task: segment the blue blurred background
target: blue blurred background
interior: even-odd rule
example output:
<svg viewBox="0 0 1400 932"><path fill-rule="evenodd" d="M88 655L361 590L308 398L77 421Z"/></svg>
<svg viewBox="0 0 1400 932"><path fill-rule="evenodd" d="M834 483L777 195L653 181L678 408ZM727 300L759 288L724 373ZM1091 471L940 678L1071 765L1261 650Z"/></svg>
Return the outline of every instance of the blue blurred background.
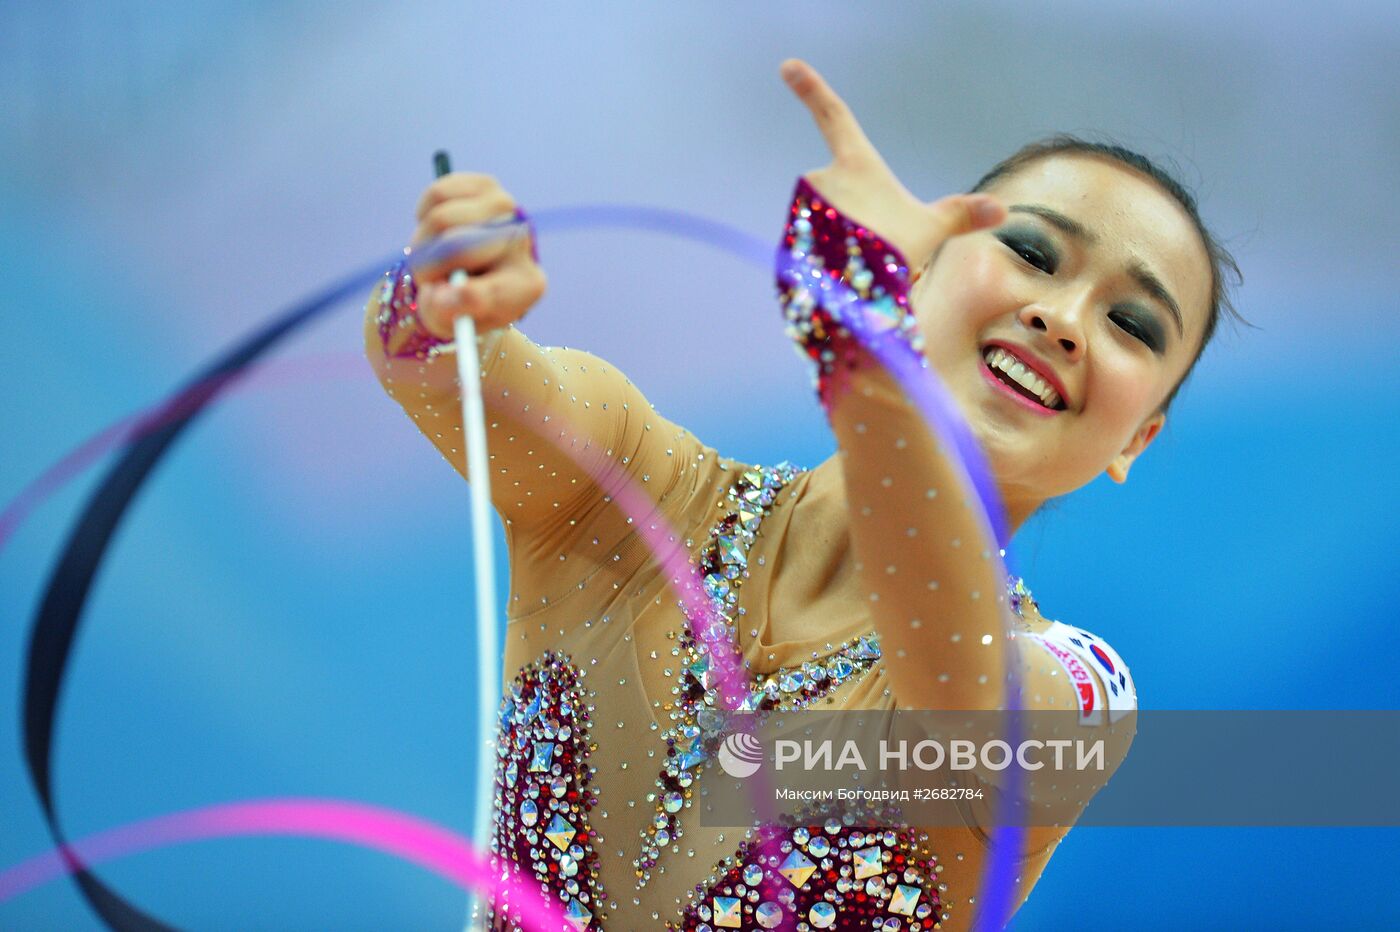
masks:
<svg viewBox="0 0 1400 932"><path fill-rule="evenodd" d="M1144 708L1397 708L1397 546L1400 371L1389 361L1400 332L1398 6L1388 2L1325 4L1308 13L1260 2L1064 3L561 5L81 2L6 4L0 15L0 319L13 346L4 363L0 503L104 425L156 401L203 361L297 298L403 244L434 148L449 147L459 168L494 173L530 208L617 202L685 209L775 239L795 175L824 161L820 139L776 75L784 56L808 57L848 99L899 175L928 198L964 188L1019 144L1053 131L1103 132L1176 164L1247 273L1236 303L1260 330L1225 329L1179 400L1168 429L1121 488L1103 479L1041 515L1016 541L1022 569L1048 613L1105 634L1134 668ZM183 808L273 794L341 797L402 809L466 831L470 823L472 648L466 488L383 394L359 357L360 309L352 302L278 352L272 375L224 400L186 436L135 504L95 585L62 707L56 763L58 809L72 836ZM552 288L525 328L539 341L585 346L625 369L665 414L735 458L817 464L834 446L782 333L766 272L691 243L639 232L563 233L540 244ZM1398 925L1399 830L1079 829L1068 837L1016 922L1018 928L1386 928ZM308 840L240 840L197 844L106 865L99 874L154 914L188 928L460 928L464 897L442 880L379 854ZM0 556L0 868L49 844L20 756L19 699L26 634L57 548L101 470L94 467L38 508ZM59 881L0 906L4 929L97 928L70 881Z"/></svg>

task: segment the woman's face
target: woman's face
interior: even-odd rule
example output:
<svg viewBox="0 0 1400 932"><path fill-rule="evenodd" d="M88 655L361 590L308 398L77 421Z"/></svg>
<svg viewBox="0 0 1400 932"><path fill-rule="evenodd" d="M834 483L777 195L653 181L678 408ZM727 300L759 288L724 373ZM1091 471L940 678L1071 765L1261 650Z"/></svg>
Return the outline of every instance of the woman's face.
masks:
<svg viewBox="0 0 1400 932"><path fill-rule="evenodd" d="M1157 409L1191 363L1202 335L1210 300L1211 268L1204 244L1185 210L1149 178L1110 160L1081 154L1044 157L1001 179L988 189L1009 207L1008 219L999 227L949 240L913 288L913 304L929 355L987 453L1013 520L1018 524L1047 499L1077 489L1105 470L1120 483L1166 419Z"/></svg>

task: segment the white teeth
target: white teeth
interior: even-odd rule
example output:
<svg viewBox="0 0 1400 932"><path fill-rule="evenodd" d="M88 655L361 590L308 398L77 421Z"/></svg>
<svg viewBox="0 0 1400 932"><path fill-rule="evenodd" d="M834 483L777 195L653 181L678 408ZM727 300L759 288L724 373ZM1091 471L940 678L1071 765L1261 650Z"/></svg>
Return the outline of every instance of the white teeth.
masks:
<svg viewBox="0 0 1400 932"><path fill-rule="evenodd" d="M1061 399L1057 392L1042 378L1009 353L998 347L991 347L986 352L984 357L989 367L999 370L1007 374L1010 378L1036 395L1047 408L1056 408L1061 404Z"/></svg>

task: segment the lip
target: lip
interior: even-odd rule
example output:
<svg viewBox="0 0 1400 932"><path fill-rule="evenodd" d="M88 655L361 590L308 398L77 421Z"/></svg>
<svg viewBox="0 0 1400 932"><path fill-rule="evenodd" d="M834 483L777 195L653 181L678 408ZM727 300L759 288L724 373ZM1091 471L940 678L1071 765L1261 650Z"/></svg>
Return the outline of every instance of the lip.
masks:
<svg viewBox="0 0 1400 932"><path fill-rule="evenodd" d="M1071 406L1071 397L1063 383L1048 364L1027 348L1005 340L994 339L983 345L980 351L983 357L981 361L983 370L1005 388L1004 384L992 374L985 361L985 353L988 348L997 347L1011 354L1042 378L1054 389L1068 410ZM1033 407L1042 412L1059 413L1035 404L1030 402ZM1027 400L1009 388L1009 392L1022 400Z"/></svg>
<svg viewBox="0 0 1400 932"><path fill-rule="evenodd" d="M1049 409L1021 395L1001 381L989 368L984 359L979 359L979 369L983 377L992 387L1027 410L1042 417L1050 417L1063 413L1058 410Z"/></svg>

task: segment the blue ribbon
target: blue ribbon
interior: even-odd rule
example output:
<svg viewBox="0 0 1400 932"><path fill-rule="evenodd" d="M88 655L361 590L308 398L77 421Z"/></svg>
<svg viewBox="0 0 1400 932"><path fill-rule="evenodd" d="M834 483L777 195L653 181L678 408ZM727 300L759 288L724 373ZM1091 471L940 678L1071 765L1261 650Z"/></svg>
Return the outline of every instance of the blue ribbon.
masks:
<svg viewBox="0 0 1400 932"><path fill-rule="evenodd" d="M403 258L397 253L332 284L304 302L282 312L199 371L145 422L154 426L126 440L115 463L88 500L64 544L31 627L24 680L23 721L25 760L52 837L73 869L80 891L109 928L123 932L165 932L174 928L134 906L84 868L66 848L66 839L57 816L52 779L53 739L63 685L91 586L113 535L140 489L182 434L234 381L249 371L270 350L350 296L364 296L388 268ZM696 241L767 269L772 259L771 244L724 224L675 210L615 205L590 205L539 212L533 219L538 230L552 233L606 227L652 231ZM999 830L983 883L983 917L1001 926L1003 915L1008 917L1018 828ZM415 263L442 258L468 245L516 234L520 223L487 224L414 252ZM967 432L954 410L945 410L933 429L961 437ZM970 476L985 500L990 479L976 457L969 457ZM924 369L925 383L934 377ZM995 504L988 513L1000 516Z"/></svg>

